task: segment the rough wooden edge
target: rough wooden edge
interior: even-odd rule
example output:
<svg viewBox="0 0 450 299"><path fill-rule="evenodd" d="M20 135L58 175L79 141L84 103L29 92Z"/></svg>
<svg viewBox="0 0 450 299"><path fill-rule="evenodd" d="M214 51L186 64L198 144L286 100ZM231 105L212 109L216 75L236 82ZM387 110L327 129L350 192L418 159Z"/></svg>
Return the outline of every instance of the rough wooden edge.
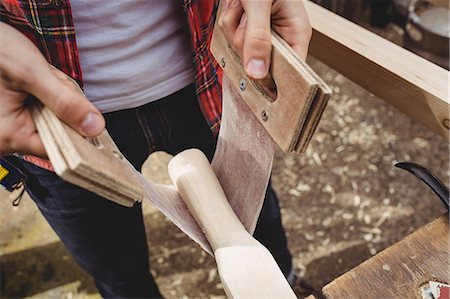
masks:
<svg viewBox="0 0 450 299"><path fill-rule="evenodd" d="M63 179L113 201L121 205L129 207L133 206L136 201L142 200L143 196L143 187L129 186L120 187L120 181L113 184L99 175L95 178L93 174L96 169L87 169L91 172L81 172L77 166L74 170L69 164L68 160L72 159L75 165L80 164L84 162L73 144L77 140L73 140L66 134L68 133L64 128L64 126L52 112L40 104L36 103L32 106L33 118L47 153L56 173ZM95 151L91 154L98 154Z"/></svg>
<svg viewBox="0 0 450 299"><path fill-rule="evenodd" d="M336 70L348 78L434 131L448 140L450 131L443 124L449 120L449 103L448 88L449 72L444 69L385 39L309 1L304 1L314 31L310 46L310 54Z"/></svg>

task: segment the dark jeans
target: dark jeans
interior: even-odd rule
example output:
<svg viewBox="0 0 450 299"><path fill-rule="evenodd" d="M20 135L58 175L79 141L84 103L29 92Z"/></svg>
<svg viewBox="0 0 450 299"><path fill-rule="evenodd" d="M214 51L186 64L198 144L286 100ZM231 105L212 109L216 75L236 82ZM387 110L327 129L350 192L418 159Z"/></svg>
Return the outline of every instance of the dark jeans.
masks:
<svg viewBox="0 0 450 299"><path fill-rule="evenodd" d="M18 159L14 159L13 163L29 175L26 188L44 216L80 265L93 276L99 291L103 297L126 298L156 298L162 297L149 270L149 260L144 223L140 203L131 208L123 207L88 191L63 181L53 173ZM213 155L216 142L202 115L195 96L194 88L189 86L171 96L135 109L131 109L105 114L108 131L122 152L137 170L152 151L162 150L174 155L185 149L196 147L201 149L211 159ZM286 275L291 271L291 256L287 247L285 235L282 225L277 197L271 187L269 186L254 236L270 250Z"/></svg>

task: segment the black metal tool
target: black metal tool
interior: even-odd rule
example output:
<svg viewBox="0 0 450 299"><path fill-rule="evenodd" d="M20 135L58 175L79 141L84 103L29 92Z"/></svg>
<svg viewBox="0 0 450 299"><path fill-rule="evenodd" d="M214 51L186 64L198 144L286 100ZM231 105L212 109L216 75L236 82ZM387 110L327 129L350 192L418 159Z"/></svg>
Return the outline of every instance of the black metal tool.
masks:
<svg viewBox="0 0 450 299"><path fill-rule="evenodd" d="M21 189L20 193L13 199L12 204L14 206L18 206L25 191L24 185L28 177L21 171L10 163L5 159L0 156L0 186L10 192L14 192L16 190Z"/></svg>
<svg viewBox="0 0 450 299"><path fill-rule="evenodd" d="M397 167L405 170L411 173L415 176L420 179L432 189L435 193L441 200L449 211L449 201L450 193L448 188L434 175L430 171L424 167L418 164L410 162L402 162L394 165Z"/></svg>
<svg viewBox="0 0 450 299"><path fill-rule="evenodd" d="M5 159L0 156L0 186L1 186L7 190L7 191L12 192L17 189L20 188L26 179L26 176L18 169L11 164Z"/></svg>

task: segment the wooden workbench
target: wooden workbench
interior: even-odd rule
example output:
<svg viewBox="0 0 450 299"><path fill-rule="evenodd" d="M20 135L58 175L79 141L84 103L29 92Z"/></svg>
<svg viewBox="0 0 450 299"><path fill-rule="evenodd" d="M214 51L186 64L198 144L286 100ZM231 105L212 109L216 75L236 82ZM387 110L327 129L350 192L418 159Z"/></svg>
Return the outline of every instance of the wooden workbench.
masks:
<svg viewBox="0 0 450 299"><path fill-rule="evenodd" d="M326 298L416 298L422 298L420 286L431 280L439 281L448 284L450 280L450 257L449 234L449 214L447 213L432 222L422 227L402 240L384 250L368 260L334 280L323 288L323 292Z"/></svg>

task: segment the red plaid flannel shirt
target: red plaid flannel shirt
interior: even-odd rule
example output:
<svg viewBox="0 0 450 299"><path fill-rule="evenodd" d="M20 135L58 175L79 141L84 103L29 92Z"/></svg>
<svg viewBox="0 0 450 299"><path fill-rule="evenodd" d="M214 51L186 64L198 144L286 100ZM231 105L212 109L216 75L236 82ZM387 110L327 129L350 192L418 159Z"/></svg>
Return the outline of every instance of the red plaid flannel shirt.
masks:
<svg viewBox="0 0 450 299"><path fill-rule="evenodd" d="M70 0L0 0L0 21L10 24L29 38L38 48L47 60L50 63L77 81L79 85L83 86L82 77L75 37L75 32L71 13ZM209 50L209 46L212 34L218 4L218 0L184 0L184 7L191 34L191 44L193 52L193 61L196 72L195 80L198 99L203 113L214 134L218 133L221 115L221 89L219 77L220 69ZM25 155L24 159L46 169L53 169L48 161Z"/></svg>

